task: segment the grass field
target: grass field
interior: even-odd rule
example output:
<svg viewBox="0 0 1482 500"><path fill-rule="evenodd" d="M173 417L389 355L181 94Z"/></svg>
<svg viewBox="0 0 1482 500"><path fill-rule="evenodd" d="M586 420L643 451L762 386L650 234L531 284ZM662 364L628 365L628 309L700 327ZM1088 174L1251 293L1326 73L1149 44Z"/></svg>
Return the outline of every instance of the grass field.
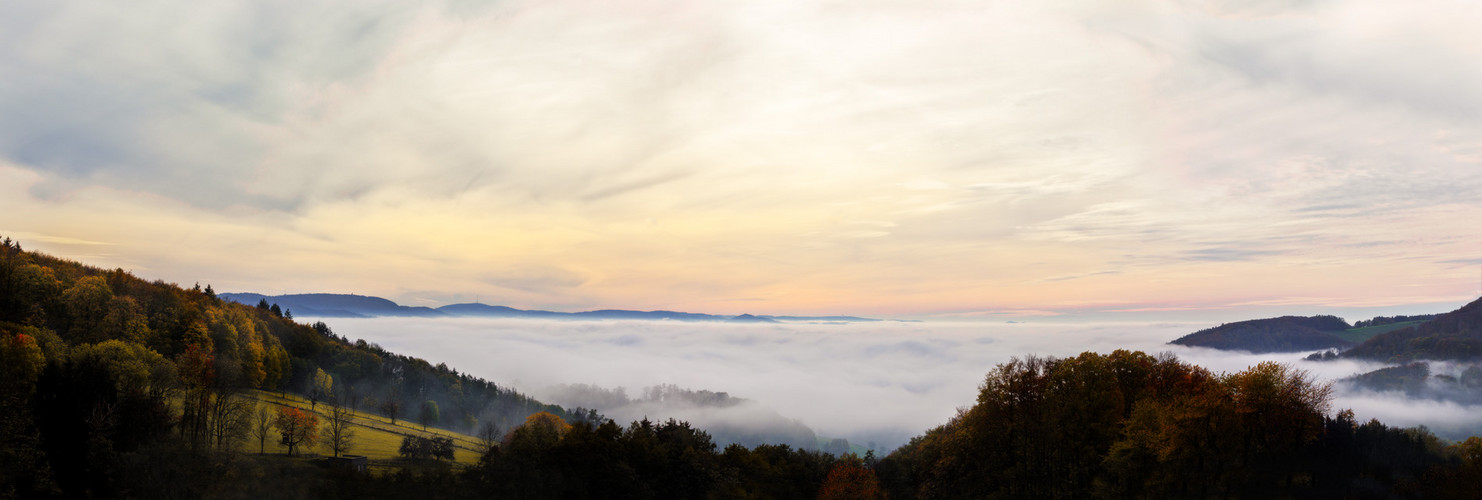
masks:
<svg viewBox="0 0 1482 500"><path fill-rule="evenodd" d="M432 437L436 436L452 438L455 447L454 456L455 464L468 465L477 463L481 455L480 447L477 438L448 430L430 427L424 432L419 424L398 420L394 424L385 416L357 410L352 418L353 441L348 454L367 456L373 470L381 470L399 464L398 452L402 439L406 436ZM321 438L318 446L308 450L301 450L303 454L330 455L329 451L324 442L324 428L329 406L320 402L312 411L308 400L293 394L281 395L276 392L248 391L244 396L270 408L277 406L288 406L314 413L319 417ZM281 454L286 453L286 447L279 445L274 437L270 435L265 452ZM259 443L250 437L241 445L241 451L255 453L259 451Z"/></svg>
<svg viewBox="0 0 1482 500"><path fill-rule="evenodd" d="M1341 332L1334 332L1334 335L1352 342L1360 343L1380 334L1423 323L1425 321L1410 321L1383 325L1360 328L1349 329Z"/></svg>

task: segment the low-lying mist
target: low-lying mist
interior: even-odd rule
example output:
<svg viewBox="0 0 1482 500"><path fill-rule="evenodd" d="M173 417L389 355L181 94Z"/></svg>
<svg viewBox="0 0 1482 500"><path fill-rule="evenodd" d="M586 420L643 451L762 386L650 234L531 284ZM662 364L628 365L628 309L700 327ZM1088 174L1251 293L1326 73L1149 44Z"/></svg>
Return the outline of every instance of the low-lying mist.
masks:
<svg viewBox="0 0 1482 500"><path fill-rule="evenodd" d="M952 417L958 408L973 405L980 382L995 364L1026 355L1069 356L1086 351L1141 350L1149 353L1166 352L1215 371L1237 372L1266 359L1287 363L1330 381L1386 366L1346 360L1322 362L1303 361L1304 353L1257 355L1169 345L1165 342L1210 325L1193 323L1017 324L983 323L807 323L749 324L635 321L567 321L467 318L325 319L338 334L379 344L390 350L441 363L559 405L592 407L624 424L638 418L687 420L714 433L719 441L753 445L757 432L783 432L789 445L808 440L799 422L823 438L846 438L852 443L886 452ZM1401 393L1362 392L1339 383L1333 409L1352 408L1361 422L1375 417L1389 425L1424 425L1452 439L1482 427L1482 406L1408 399Z"/></svg>

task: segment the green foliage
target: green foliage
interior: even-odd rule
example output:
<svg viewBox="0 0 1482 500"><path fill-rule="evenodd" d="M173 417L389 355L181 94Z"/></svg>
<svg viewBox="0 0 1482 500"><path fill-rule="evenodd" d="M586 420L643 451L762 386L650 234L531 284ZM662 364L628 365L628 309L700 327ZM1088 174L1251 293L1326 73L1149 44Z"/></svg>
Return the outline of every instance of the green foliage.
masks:
<svg viewBox="0 0 1482 500"><path fill-rule="evenodd" d="M1382 324L1353 328L1340 332L1333 332L1334 334L1348 341L1356 343L1361 343L1381 334L1417 325L1424 322L1423 320L1417 320L1413 321L1408 321Z"/></svg>
<svg viewBox="0 0 1482 500"><path fill-rule="evenodd" d="M450 461L454 460L454 452L455 448L451 438L436 436L430 438L408 435L403 439L398 451L401 457L412 460L429 460L434 459L441 460L445 459Z"/></svg>
<svg viewBox="0 0 1482 500"><path fill-rule="evenodd" d="M1380 334L1343 353L1341 357L1398 362L1417 360L1444 360L1469 361L1482 360L1482 298L1451 312L1437 316L1422 323Z"/></svg>
<svg viewBox="0 0 1482 500"><path fill-rule="evenodd" d="M424 429L430 424L440 421L440 412L437 403L432 400L427 400L421 405L418 418Z"/></svg>

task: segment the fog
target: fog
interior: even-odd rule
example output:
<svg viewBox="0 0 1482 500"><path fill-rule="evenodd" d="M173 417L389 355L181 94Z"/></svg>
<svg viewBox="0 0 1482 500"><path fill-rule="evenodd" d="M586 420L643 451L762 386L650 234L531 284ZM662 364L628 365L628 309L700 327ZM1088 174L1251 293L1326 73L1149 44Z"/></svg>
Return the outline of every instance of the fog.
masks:
<svg viewBox="0 0 1482 500"><path fill-rule="evenodd" d="M971 406L982 378L996 364L1024 355L1070 356L1086 351L1107 352L1120 348L1170 353L1215 371L1237 372L1265 359L1287 363L1309 371L1320 380L1334 380L1386 366L1382 364L1349 361L1309 362L1301 359L1305 353L1258 355L1167 345L1169 340L1211 325L1199 323L1112 323L1090 324L889 322L833 324L817 323L746 324L632 321L564 321L470 318L325 319L339 335L376 343L392 351L438 362L557 404L591 406L618 420L680 418L699 426L738 425L738 421L801 422L822 437L844 439L886 451L949 419L959 407ZM1352 408L1361 422L1375 417L1391 425L1426 425L1443 434L1482 427L1482 407L1406 400L1402 394L1352 391L1340 383L1333 409ZM711 391L742 400L719 405L663 404L663 398L644 398L653 387L670 385L686 389Z"/></svg>

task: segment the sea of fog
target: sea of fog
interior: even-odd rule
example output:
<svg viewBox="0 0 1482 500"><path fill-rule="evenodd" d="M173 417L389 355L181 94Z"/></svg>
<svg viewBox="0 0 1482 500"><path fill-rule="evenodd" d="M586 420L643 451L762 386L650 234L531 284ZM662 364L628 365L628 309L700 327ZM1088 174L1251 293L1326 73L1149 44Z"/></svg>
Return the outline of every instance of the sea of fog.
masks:
<svg viewBox="0 0 1482 500"><path fill-rule="evenodd" d="M799 420L820 435L889 450L952 417L958 408L973 405L980 382L995 364L1030 354L1063 357L1090 351L1105 353L1121 348L1157 353L1165 351L1214 371L1237 372L1266 359L1288 363L1327 381L1383 367L1375 363L1303 361L1302 354L1255 355L1169 345L1167 341L1212 325L1195 323L1103 323L1099 324L884 322L858 323L708 323L652 321L569 321L474 318L325 318L336 334L381 345L391 351L438 362L553 403L573 406L561 385L582 384L624 390L631 396L641 395L647 387L662 385L721 392L754 402L729 414L647 406L623 409L597 408L618 420L680 418L703 428L713 420L777 417ZM1393 426L1426 425L1435 430L1475 428L1482 423L1482 407L1427 401L1408 401L1397 394L1349 393L1340 387L1332 407L1353 409L1361 422L1373 417Z"/></svg>

